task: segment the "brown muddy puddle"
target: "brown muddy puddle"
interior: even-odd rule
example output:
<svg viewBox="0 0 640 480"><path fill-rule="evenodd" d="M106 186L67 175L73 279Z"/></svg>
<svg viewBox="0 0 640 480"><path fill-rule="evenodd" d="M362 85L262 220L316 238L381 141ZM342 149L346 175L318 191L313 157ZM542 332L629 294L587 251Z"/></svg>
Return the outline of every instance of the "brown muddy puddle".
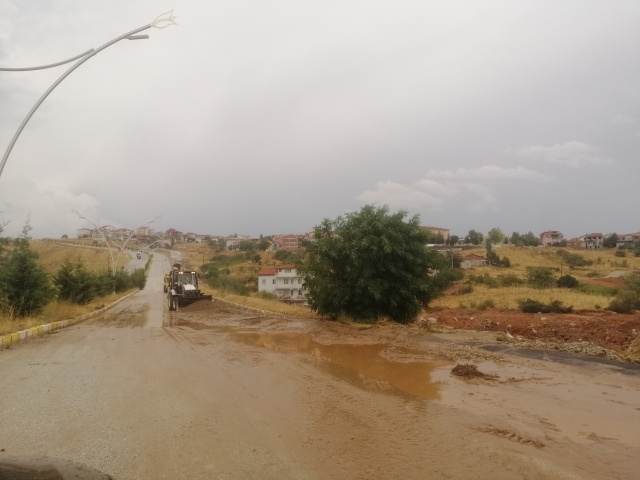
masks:
<svg viewBox="0 0 640 480"><path fill-rule="evenodd" d="M439 400L442 381L433 381L432 376L435 370L442 368L450 363L439 361L431 361L417 360L423 356L420 352L378 344L357 345L351 344L331 344L327 345L316 342L309 334L297 333L245 333L237 332L230 334L234 340L249 345L265 348L283 353L290 353L310 355L331 374L358 387L431 400Z"/></svg>

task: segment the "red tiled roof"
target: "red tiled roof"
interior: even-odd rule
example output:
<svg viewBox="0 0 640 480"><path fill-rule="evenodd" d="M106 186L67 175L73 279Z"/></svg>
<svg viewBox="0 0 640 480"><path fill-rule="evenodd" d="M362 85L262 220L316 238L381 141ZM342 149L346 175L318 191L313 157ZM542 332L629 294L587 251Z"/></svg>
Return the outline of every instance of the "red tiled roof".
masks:
<svg viewBox="0 0 640 480"><path fill-rule="evenodd" d="M272 267L264 267L258 272L258 276L263 275L275 275L276 271L276 268Z"/></svg>

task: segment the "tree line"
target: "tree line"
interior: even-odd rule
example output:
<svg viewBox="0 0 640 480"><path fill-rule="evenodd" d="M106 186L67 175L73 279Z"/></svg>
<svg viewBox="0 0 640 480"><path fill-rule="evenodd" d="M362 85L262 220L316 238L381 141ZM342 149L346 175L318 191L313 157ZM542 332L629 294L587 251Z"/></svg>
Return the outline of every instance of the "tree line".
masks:
<svg viewBox="0 0 640 480"><path fill-rule="evenodd" d="M0 311L13 318L37 315L42 312L46 305L55 300L64 301L76 304L86 304L96 298L113 293L118 293L134 288L144 288L146 281L145 270L139 269L131 273L121 269L114 273L107 271L96 273L88 271L81 262L65 261L54 274L49 274L39 262L39 255L30 248L28 234L31 228L27 221L22 236L14 240L0 237ZM0 224L0 234L4 228Z"/></svg>

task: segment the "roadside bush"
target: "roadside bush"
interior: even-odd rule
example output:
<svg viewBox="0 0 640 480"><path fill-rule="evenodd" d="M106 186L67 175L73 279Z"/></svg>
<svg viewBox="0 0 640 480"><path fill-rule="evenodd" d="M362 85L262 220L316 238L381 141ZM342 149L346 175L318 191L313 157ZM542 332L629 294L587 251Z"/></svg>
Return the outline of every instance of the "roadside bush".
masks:
<svg viewBox="0 0 640 480"><path fill-rule="evenodd" d="M618 293L618 295L612 300L607 308L612 311L619 313L632 313L636 310L640 310L640 298L636 292L626 290Z"/></svg>
<svg viewBox="0 0 640 480"><path fill-rule="evenodd" d="M130 274L131 280L131 285L136 287L141 290L146 286L146 282L147 278L146 275L145 270L141 269L136 269Z"/></svg>
<svg viewBox="0 0 640 480"><path fill-rule="evenodd" d="M527 298L519 300L518 302L520 310L525 313L570 313L574 310L572 306L564 307L561 301L557 300L554 300L547 304Z"/></svg>
<svg viewBox="0 0 640 480"><path fill-rule="evenodd" d="M90 273L81 263L73 264L67 259L53 276L54 283L58 291L58 298L76 304L87 304L97 296L98 292L98 287L95 276Z"/></svg>
<svg viewBox="0 0 640 480"><path fill-rule="evenodd" d="M9 256L0 263L0 297L3 301L2 308L12 316L21 317L38 314L53 297L55 291L51 283L49 275L37 262L38 254L30 250L27 242L19 244L18 248L12 251Z"/></svg>
<svg viewBox="0 0 640 480"><path fill-rule="evenodd" d="M579 281L574 277L570 275L564 275L557 279L556 284L558 287L563 288L575 288L579 286Z"/></svg>
<svg viewBox="0 0 640 480"><path fill-rule="evenodd" d="M618 257L626 257L626 252L623 250L618 250L615 252L615 256Z"/></svg>
<svg viewBox="0 0 640 480"><path fill-rule="evenodd" d="M473 293L473 287L471 284L467 283L462 285L458 288L457 293L460 295Z"/></svg>

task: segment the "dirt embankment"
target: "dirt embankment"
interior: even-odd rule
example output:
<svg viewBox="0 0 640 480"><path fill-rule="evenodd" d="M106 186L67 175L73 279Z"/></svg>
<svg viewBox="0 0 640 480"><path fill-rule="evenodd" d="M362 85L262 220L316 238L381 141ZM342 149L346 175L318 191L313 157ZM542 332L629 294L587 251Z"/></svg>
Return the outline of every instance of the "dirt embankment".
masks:
<svg viewBox="0 0 640 480"><path fill-rule="evenodd" d="M587 353L605 356L618 355L626 359L640 336L640 315L636 314L625 315L601 311L587 311L568 314L528 314L517 311L502 311L489 309L482 311L467 311L459 309L437 309L428 314L437 320L437 324L464 330L471 330L496 332L498 340L509 341L535 341L541 346L556 348L569 345L576 348L559 348L580 353ZM605 355L605 350L614 353L610 355ZM640 362L640 355L636 358ZM584 348L578 348L581 344Z"/></svg>

